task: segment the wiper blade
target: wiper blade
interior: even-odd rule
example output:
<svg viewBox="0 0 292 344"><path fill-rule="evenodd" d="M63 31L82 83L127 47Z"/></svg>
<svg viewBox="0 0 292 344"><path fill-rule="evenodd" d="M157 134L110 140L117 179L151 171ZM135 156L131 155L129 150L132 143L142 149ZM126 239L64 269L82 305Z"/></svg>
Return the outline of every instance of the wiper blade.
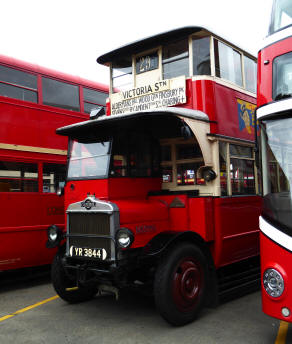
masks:
<svg viewBox="0 0 292 344"><path fill-rule="evenodd" d="M281 92L280 94L277 94L276 98L275 96L275 100L279 100L292 97L292 94L290 93L282 94Z"/></svg>

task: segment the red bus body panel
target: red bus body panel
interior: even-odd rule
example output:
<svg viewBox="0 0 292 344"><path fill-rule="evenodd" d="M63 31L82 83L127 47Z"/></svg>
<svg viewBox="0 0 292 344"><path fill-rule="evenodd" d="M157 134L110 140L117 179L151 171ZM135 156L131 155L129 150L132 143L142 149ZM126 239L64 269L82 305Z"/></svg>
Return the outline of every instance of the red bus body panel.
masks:
<svg viewBox="0 0 292 344"><path fill-rule="evenodd" d="M113 202L118 206L120 213L120 226L130 229L135 236L135 240L131 248L143 247L159 233L168 232L178 232L192 231L196 233L209 244L216 267L221 267L259 254L259 235L258 220L261 209L261 196L246 196L217 198L209 197L189 197L185 194L149 196L143 190L147 184L149 190L159 190L153 188L160 182L156 179L138 178L134 181L135 189L131 185L131 178L122 178L103 180L71 181L66 185L65 194L66 199L65 204L66 209L70 204L86 199L87 194L94 194L99 198ZM111 182L115 184L115 189L110 187Z"/></svg>
<svg viewBox="0 0 292 344"><path fill-rule="evenodd" d="M262 274L267 268L272 268L278 270L282 274L284 281L285 288L283 294L277 298L273 298L268 295L264 289L263 284L262 285L262 306L263 312L271 316L279 319L285 321L292 322L292 313L290 316L286 317L283 316L281 311L284 306L291 310L292 308L292 302L291 279L292 273L291 256L291 252L290 252L283 248L278 244L267 237L262 233L260 235L261 266Z"/></svg>
<svg viewBox="0 0 292 344"><path fill-rule="evenodd" d="M89 118L88 114L77 112L40 104L41 98L41 90L39 90L39 104L0 96L0 161L34 163L38 165L39 177L39 192L6 192L0 189L0 206L1 210L0 229L0 271L47 264L51 263L56 250L46 248L47 235L47 228L54 223L65 230L64 197L60 197L53 193L44 192L41 188L42 182L42 163L66 164L67 158L66 154L68 139L55 133L57 128L85 120ZM0 64L12 68L37 74L40 79L40 74L47 77L55 78L60 81L67 82L91 88L104 92L108 92L108 87L87 80L54 71L0 55ZM42 149L48 149L47 153L42 152ZM84 104L80 100L80 105ZM61 154L60 151L66 152Z"/></svg>
<svg viewBox="0 0 292 344"><path fill-rule="evenodd" d="M259 52L258 59L258 68L257 101L258 107L259 107L268 103L273 102L272 95L272 83L273 77L272 72L274 56L275 57L291 52L292 41L292 37L289 37L264 48L264 49ZM268 63L264 65L264 61L268 61Z"/></svg>
<svg viewBox="0 0 292 344"><path fill-rule="evenodd" d="M210 121L214 121L211 124L211 133L231 137L254 141L254 115L249 127L245 126L240 117L240 101L248 102L254 105L254 111L256 106L256 99L250 96L226 86L209 80L193 81L193 90L192 95L193 109L199 110L205 112L209 117ZM238 116L234 116L234 112L238 114Z"/></svg>

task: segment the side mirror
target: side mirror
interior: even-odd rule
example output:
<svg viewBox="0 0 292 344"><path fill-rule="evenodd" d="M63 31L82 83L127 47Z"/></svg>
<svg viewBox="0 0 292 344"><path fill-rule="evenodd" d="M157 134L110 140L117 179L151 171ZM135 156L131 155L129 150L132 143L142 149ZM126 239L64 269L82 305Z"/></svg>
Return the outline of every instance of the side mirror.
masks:
<svg viewBox="0 0 292 344"><path fill-rule="evenodd" d="M202 166L198 169L197 174L198 178L203 178L205 182L209 182L215 179L217 176L216 172L213 170L211 166Z"/></svg>
<svg viewBox="0 0 292 344"><path fill-rule="evenodd" d="M209 182L215 179L217 176L214 170L210 169L206 170L203 173L203 179L207 182Z"/></svg>
<svg viewBox="0 0 292 344"><path fill-rule="evenodd" d="M90 119L95 119L101 116L104 116L105 115L105 111L104 107L98 107L100 108L95 108L91 110L90 115Z"/></svg>
<svg viewBox="0 0 292 344"><path fill-rule="evenodd" d="M181 135L185 140L190 139L193 135L192 131L191 130L188 125L186 125L183 121L181 128Z"/></svg>
<svg viewBox="0 0 292 344"><path fill-rule="evenodd" d="M56 193L58 196L62 196L64 195L64 191L65 183L63 182L59 182L59 184L57 188Z"/></svg>

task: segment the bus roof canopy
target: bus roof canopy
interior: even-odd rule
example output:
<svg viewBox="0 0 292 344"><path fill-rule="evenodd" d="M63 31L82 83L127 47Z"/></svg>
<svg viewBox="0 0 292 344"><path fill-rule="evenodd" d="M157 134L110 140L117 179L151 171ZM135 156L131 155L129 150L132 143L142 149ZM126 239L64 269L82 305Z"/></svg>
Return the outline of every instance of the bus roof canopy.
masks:
<svg viewBox="0 0 292 344"><path fill-rule="evenodd" d="M142 51L145 51L159 45L168 44L177 40L185 38L192 34L202 31L206 31L213 35L213 32L206 28L199 26L188 26L179 28L152 36L139 40L133 42L120 47L105 54L97 58L98 63L107 65L111 62L118 61L120 60L121 56L131 56L132 54L136 54ZM244 49L240 48L229 40L222 37L220 37L224 40L231 43L250 55L253 56L253 54Z"/></svg>
<svg viewBox="0 0 292 344"><path fill-rule="evenodd" d="M209 122L209 118L207 114L198 110L187 109L185 108L171 107L169 108L161 108L153 110L146 111L142 111L119 115L103 116L83 122L81 122L64 127L60 128L56 130L57 134L65 136L73 136L78 135L79 132L86 132L86 130L96 129L100 130L107 129L115 124L120 124L128 120L142 117L151 119L160 116L166 116L165 120L170 117L183 117L202 121Z"/></svg>

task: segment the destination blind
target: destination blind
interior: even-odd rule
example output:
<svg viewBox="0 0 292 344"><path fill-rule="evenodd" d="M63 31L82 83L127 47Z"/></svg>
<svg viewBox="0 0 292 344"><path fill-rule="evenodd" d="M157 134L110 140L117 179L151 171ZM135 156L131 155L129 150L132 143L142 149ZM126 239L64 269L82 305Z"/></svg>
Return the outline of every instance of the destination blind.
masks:
<svg viewBox="0 0 292 344"><path fill-rule="evenodd" d="M146 85L128 90L117 93L111 95L111 115L124 114L134 112L151 110L163 107L167 107L186 103L186 84L185 77L179 77L177 78L160 81L153 84Z"/></svg>

